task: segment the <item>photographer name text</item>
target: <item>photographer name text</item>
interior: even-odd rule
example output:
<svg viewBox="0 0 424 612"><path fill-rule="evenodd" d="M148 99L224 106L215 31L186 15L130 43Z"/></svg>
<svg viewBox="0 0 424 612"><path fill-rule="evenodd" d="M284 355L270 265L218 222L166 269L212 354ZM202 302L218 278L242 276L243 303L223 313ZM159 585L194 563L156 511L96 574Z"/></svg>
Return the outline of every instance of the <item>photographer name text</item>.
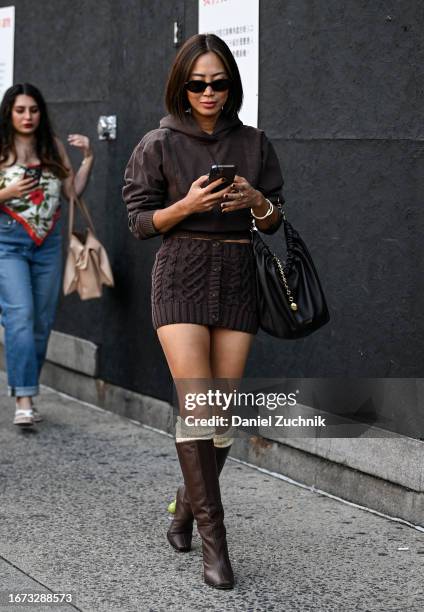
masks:
<svg viewBox="0 0 424 612"><path fill-rule="evenodd" d="M258 416L251 418L244 418L237 415L233 415L229 417L225 416L212 416L208 418L197 418L192 415L184 417L185 424L190 427L204 427L208 426L219 427L239 426L244 427L326 427L325 419L321 416L307 417L298 416L296 417L286 417L283 415L269 415L265 417Z"/></svg>

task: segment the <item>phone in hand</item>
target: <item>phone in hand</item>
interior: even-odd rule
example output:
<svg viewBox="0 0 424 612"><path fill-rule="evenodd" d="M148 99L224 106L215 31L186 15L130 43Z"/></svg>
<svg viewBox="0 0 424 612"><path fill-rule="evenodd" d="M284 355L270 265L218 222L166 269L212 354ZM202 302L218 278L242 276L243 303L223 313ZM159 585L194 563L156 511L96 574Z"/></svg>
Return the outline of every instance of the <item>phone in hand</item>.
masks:
<svg viewBox="0 0 424 612"><path fill-rule="evenodd" d="M42 170L41 165L34 165L32 166L27 166L24 173L24 179L31 178L37 181L37 185L39 184L41 176Z"/></svg>
<svg viewBox="0 0 424 612"><path fill-rule="evenodd" d="M220 178L224 178L226 182L224 182L213 189L211 193L215 193L229 186L234 180L237 170L237 165L229 165L215 164L212 165L209 173L208 184L213 182Z"/></svg>

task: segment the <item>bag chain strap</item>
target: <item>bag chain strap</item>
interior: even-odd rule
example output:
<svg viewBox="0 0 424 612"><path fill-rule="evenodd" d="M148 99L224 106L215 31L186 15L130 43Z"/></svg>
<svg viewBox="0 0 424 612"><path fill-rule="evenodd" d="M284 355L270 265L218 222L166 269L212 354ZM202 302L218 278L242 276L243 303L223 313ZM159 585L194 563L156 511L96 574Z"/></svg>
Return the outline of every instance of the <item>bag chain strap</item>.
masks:
<svg viewBox="0 0 424 612"><path fill-rule="evenodd" d="M273 258L276 264L282 280L286 291L287 297L290 303L291 310L296 311L298 310L298 307L294 300L285 275L283 267L280 260L275 253L271 253L273 254ZM285 211L282 204L280 202L278 196L278 203L277 205L283 217L283 220L286 221Z"/></svg>
<svg viewBox="0 0 424 612"><path fill-rule="evenodd" d="M298 310L298 307L293 298L289 287L287 281L282 265L278 257L273 252L273 259L276 263L278 269L284 285L290 305L291 310L296 311Z"/></svg>

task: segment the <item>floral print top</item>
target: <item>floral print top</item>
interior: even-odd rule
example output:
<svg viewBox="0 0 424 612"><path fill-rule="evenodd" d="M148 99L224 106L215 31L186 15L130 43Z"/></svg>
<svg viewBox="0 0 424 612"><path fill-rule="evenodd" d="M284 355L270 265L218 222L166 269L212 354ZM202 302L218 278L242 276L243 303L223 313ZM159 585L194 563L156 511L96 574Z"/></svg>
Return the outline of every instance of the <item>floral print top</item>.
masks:
<svg viewBox="0 0 424 612"><path fill-rule="evenodd" d="M60 215L60 203L61 181L49 170L43 167L39 184L28 194L20 198L13 198L4 202L0 203L0 209L9 214L22 225L37 245L41 245L54 226ZM0 189L7 187L12 183L24 177L26 166L19 164L0 168Z"/></svg>

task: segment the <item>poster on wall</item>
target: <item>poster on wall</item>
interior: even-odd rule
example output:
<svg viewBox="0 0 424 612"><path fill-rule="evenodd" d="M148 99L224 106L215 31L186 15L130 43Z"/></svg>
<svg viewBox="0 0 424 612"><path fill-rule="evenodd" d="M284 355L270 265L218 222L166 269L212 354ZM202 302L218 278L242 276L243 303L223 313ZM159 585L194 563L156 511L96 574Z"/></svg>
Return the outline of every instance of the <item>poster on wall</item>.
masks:
<svg viewBox="0 0 424 612"><path fill-rule="evenodd" d="M258 115L259 48L259 0L199 0L199 33L211 33L215 34L224 40L231 50L238 65L242 81L244 93L244 99L243 106L240 112L240 118L245 124L257 127Z"/></svg>
<svg viewBox="0 0 424 612"><path fill-rule="evenodd" d="M13 83L14 44L15 16L15 6L10 6L8 7L0 8L0 100L2 99L5 92Z"/></svg>

